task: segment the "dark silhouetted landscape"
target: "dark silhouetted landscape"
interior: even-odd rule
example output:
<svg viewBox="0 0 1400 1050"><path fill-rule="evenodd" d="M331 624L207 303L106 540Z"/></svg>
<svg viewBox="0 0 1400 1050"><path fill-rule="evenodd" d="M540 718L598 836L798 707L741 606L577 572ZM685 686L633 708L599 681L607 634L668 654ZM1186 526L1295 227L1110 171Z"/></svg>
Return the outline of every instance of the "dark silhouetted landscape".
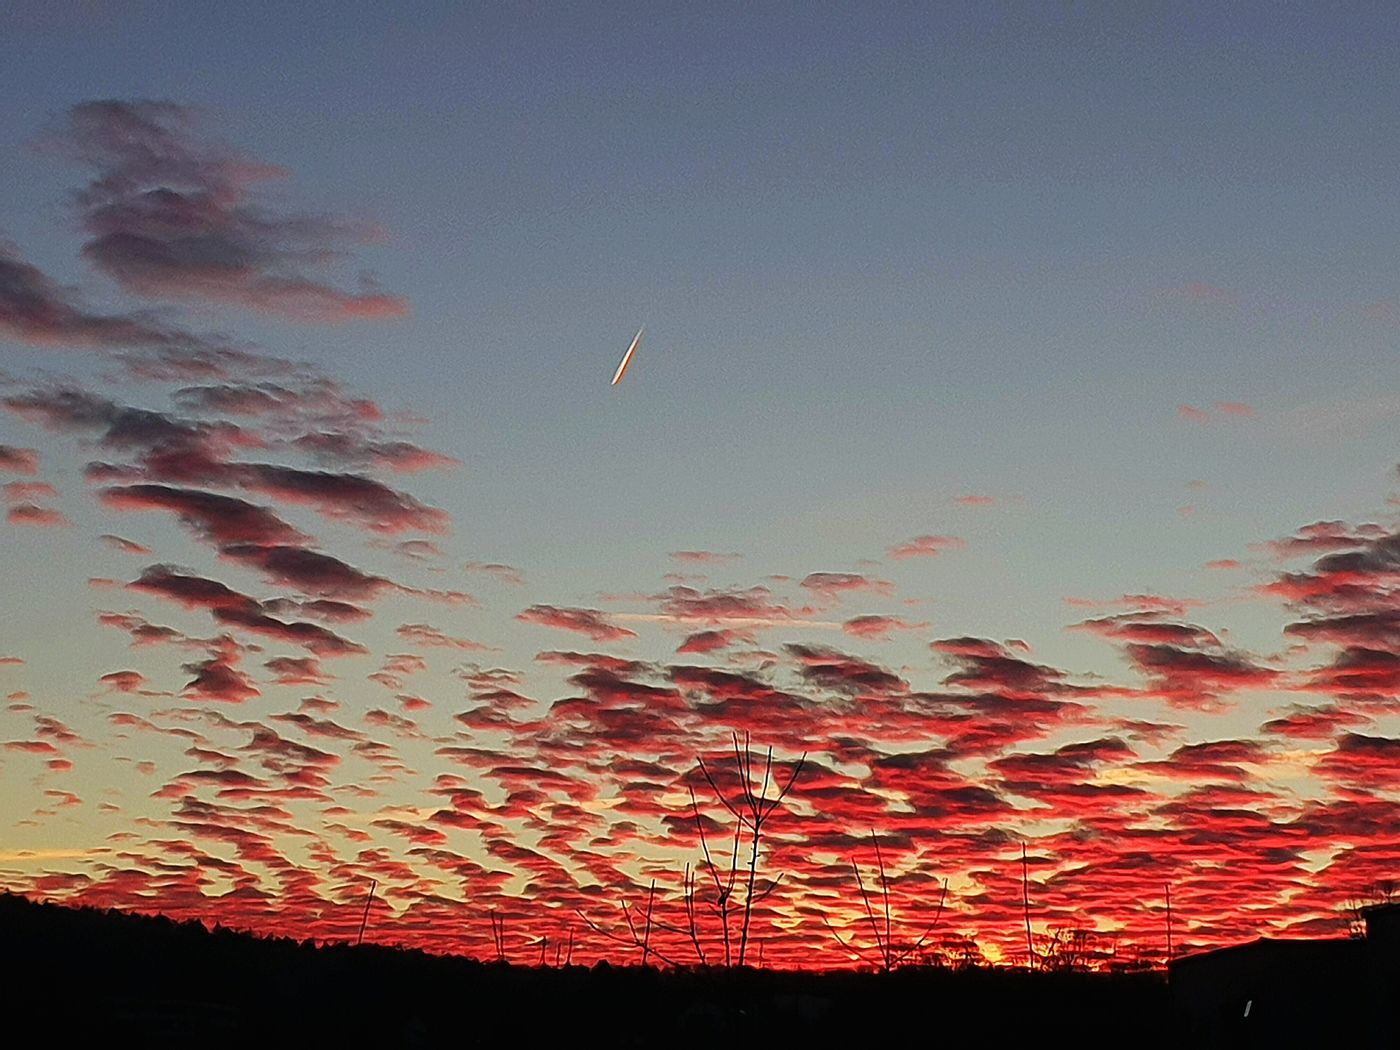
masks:
<svg viewBox="0 0 1400 1050"><path fill-rule="evenodd" d="M13 1001L52 1019L67 1039L136 1038L153 1045L192 1039L205 1047L268 1044L415 1046L536 1045L600 1039L621 1046L700 1045L713 1040L794 1040L803 1045L858 1045L891 1032L940 1033L975 1030L995 1045L1050 1038L1052 1045L1163 1047L1394 1046L1397 994L1394 928L1400 905L1374 909L1370 937L1319 941L1261 941L1182 959L1166 973L1032 972L1010 968L906 966L889 972L816 972L723 968L661 969L634 965L522 966L387 947L260 937L190 921L39 903L8 893L0 898L0 924Z"/></svg>

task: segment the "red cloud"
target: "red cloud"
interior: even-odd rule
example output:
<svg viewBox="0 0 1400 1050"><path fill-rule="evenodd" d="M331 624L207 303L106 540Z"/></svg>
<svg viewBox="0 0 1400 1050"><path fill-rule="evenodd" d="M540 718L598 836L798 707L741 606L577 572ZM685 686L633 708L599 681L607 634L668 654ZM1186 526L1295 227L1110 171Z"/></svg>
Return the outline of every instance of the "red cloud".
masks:
<svg viewBox="0 0 1400 1050"><path fill-rule="evenodd" d="M1069 690L1062 673L1057 669L1035 664L1012 655L1007 647L994 641L970 637L962 637L931 642L929 647L952 662L958 668L944 679L949 684L968 689L984 690L1014 696L1035 697Z"/></svg>
<svg viewBox="0 0 1400 1050"><path fill-rule="evenodd" d="M808 682L841 691L856 694L869 692L882 693L905 690L908 684L897 676L871 663L827 647L790 644L786 648L801 664L800 675Z"/></svg>
<svg viewBox="0 0 1400 1050"><path fill-rule="evenodd" d="M324 684L328 681L318 661L311 657L290 657L282 656L265 661L264 666L275 675L277 684L282 685L317 685Z"/></svg>
<svg viewBox="0 0 1400 1050"><path fill-rule="evenodd" d="M11 524L45 528L58 527L65 527L71 524L62 512L30 503L20 503L9 508L6 515L7 521Z"/></svg>
<svg viewBox="0 0 1400 1050"><path fill-rule="evenodd" d="M100 681L113 691L129 693L134 693L144 685L146 680L142 674L133 670L122 670L101 675Z"/></svg>
<svg viewBox="0 0 1400 1050"><path fill-rule="evenodd" d="M737 553L720 553L703 550L685 550L671 552L669 556L674 560L694 564L727 564L738 560L742 556Z"/></svg>
<svg viewBox="0 0 1400 1050"><path fill-rule="evenodd" d="M386 588L397 588L390 580L363 572L333 556L296 545L263 545L255 543L237 543L221 547L220 554L227 559L258 568L269 581L297 588L302 593L335 600L362 600L372 598Z"/></svg>
<svg viewBox="0 0 1400 1050"><path fill-rule="evenodd" d="M601 612L590 609L557 607L549 605L534 605L515 616L517 620L538 625L581 633L596 641L613 641L636 636L636 632L611 624Z"/></svg>
<svg viewBox="0 0 1400 1050"><path fill-rule="evenodd" d="M36 450L0 444L0 470L29 475L37 474L39 467L39 457Z"/></svg>
<svg viewBox="0 0 1400 1050"><path fill-rule="evenodd" d="M437 544L431 541L416 538L400 541L393 544L389 548L395 553L407 558L417 561L429 561L443 557L443 552Z"/></svg>
<svg viewBox="0 0 1400 1050"><path fill-rule="evenodd" d="M1220 693L1246 689L1260 689L1272 687L1279 678L1278 672L1255 662L1245 654L1225 651L1209 652L1167 644L1130 643L1125 647L1129 658L1138 669L1153 679L1155 692L1174 706L1209 708Z"/></svg>
<svg viewBox="0 0 1400 1050"><path fill-rule="evenodd" d="M160 412L125 406L76 388L60 387L36 390L4 399L5 407L23 417L37 421L51 431L96 435L97 444L109 453L136 456L142 463L141 469L101 463L88 464L87 476L99 480L127 480L141 475L160 480L199 480L210 483L221 480L228 472L227 456L236 449L258 446L258 437L228 423L209 423L184 420Z"/></svg>
<svg viewBox="0 0 1400 1050"><path fill-rule="evenodd" d="M958 537L945 535L921 535L907 542L891 548L889 552L890 556L899 559L936 556L948 550L957 549L965 546L965 541Z"/></svg>
<svg viewBox="0 0 1400 1050"><path fill-rule="evenodd" d="M1193 646L1205 645L1219 646L1221 641L1211 632L1195 625L1167 622L1156 618L1150 613L1135 613L1090 620L1074 626L1077 629L1087 630L1112 639L1133 642L1175 644Z"/></svg>
<svg viewBox="0 0 1400 1050"><path fill-rule="evenodd" d="M194 698L233 703L241 703L260 695L260 691L239 668L241 649L232 639L223 638L206 660L185 665L184 670L194 676L184 687L184 695Z"/></svg>
<svg viewBox="0 0 1400 1050"><path fill-rule="evenodd" d="M199 490L152 484L141 484L103 489L98 496L107 506L124 511L158 509L171 511L186 525L207 541L219 546L238 543L281 544L306 542L308 537L283 521L269 509L236 498Z"/></svg>
<svg viewBox="0 0 1400 1050"><path fill-rule="evenodd" d="M356 622L369 618L373 614L367 609L341 601L324 599L300 600L286 598L270 599L262 603L264 610L277 615L300 614L325 622L332 623Z"/></svg>
<svg viewBox="0 0 1400 1050"><path fill-rule="evenodd" d="M1390 791L1400 787L1400 739L1365 735L1356 733L1346 733L1339 738L1333 751L1323 756L1316 766L1318 772L1334 780L1378 791Z"/></svg>
<svg viewBox="0 0 1400 1050"><path fill-rule="evenodd" d="M189 644L189 640L179 632L170 627L151 624L139 616L133 614L109 613L99 613L98 618L99 624L126 631L132 639L132 648L161 644Z"/></svg>
<svg viewBox="0 0 1400 1050"><path fill-rule="evenodd" d="M848 591L866 591L882 594L889 594L893 592L893 586L890 582L871 578L858 573L826 572L814 572L807 575L801 582L800 586L817 592L829 597Z"/></svg>
<svg viewBox="0 0 1400 1050"><path fill-rule="evenodd" d="M85 310L72 295L55 283L37 268L23 261L13 245L0 240L0 335L31 346L100 349L131 347L199 348L213 345L195 335L162 323L145 314L102 314Z"/></svg>
<svg viewBox="0 0 1400 1050"><path fill-rule="evenodd" d="M1220 413L1237 417L1250 418L1255 414L1253 408L1247 404L1239 402L1220 401L1215 403L1215 410Z"/></svg>
<svg viewBox="0 0 1400 1050"><path fill-rule="evenodd" d="M0 487L7 502L29 502L40 499L53 499L59 496L58 491L50 483L38 481L22 481L8 483Z"/></svg>
<svg viewBox="0 0 1400 1050"><path fill-rule="evenodd" d="M1213 407L1215 414L1238 418L1253 418L1255 413L1252 407L1241 402L1225 401L1216 401ZM1180 404L1177 411L1180 418L1191 423L1206 423L1212 418L1210 412L1189 404Z"/></svg>
<svg viewBox="0 0 1400 1050"><path fill-rule="evenodd" d="M524 584L525 580L524 575L520 570L508 565L497 563L466 562L464 566L465 571L493 576L502 582L519 586Z"/></svg>
<svg viewBox="0 0 1400 1050"><path fill-rule="evenodd" d="M320 431L303 435L292 442L293 447L310 454L322 463L344 467L380 467L399 473L416 473L427 470L452 468L460 465L460 460L402 441L384 441L368 439L348 431L331 432Z"/></svg>
<svg viewBox="0 0 1400 1050"><path fill-rule="evenodd" d="M296 383L244 382L185 387L174 392L172 398L181 408L200 413L262 417L293 425L293 421L310 425L336 424L345 428L382 421L383 413L372 400L345 397L335 381L325 377L312 377ZM316 436L333 441L361 436L337 433ZM230 370L222 367L213 374L226 379ZM250 373L256 371L240 361L239 372Z"/></svg>
<svg viewBox="0 0 1400 1050"><path fill-rule="evenodd" d="M701 591L688 586L676 585L657 597L662 615L680 621L694 621L712 624L732 623L741 624L747 621L779 623L796 619L811 611L807 609L793 609L772 600L771 592L765 587L757 586L746 589L724 589Z"/></svg>
<svg viewBox="0 0 1400 1050"><path fill-rule="evenodd" d="M845 633L862 638L884 638L896 631L919 629L928 625L911 623L897 617L873 614L854 617L843 624L842 629Z"/></svg>
<svg viewBox="0 0 1400 1050"><path fill-rule="evenodd" d="M3 748L12 752L45 755L58 753L57 749L51 744L45 741L37 740L13 740L3 743Z"/></svg>
<svg viewBox="0 0 1400 1050"><path fill-rule="evenodd" d="M1365 724L1369 721L1364 715L1332 706L1315 708L1295 707L1284 716L1267 721L1260 726L1261 732L1278 734L1292 738L1330 740L1336 736L1338 729Z"/></svg>
<svg viewBox="0 0 1400 1050"><path fill-rule="evenodd" d="M1270 552L1281 560L1301 556L1314 556L1332 551L1359 549L1386 536L1386 530L1378 525L1371 524L1352 527L1341 521L1319 521L1302 527L1293 536L1256 545L1260 549Z"/></svg>
<svg viewBox="0 0 1400 1050"><path fill-rule="evenodd" d="M688 635L677 649L677 653L709 653L727 648L739 642L753 643L753 637L742 631L727 629L716 629L696 632Z"/></svg>
<svg viewBox="0 0 1400 1050"><path fill-rule="evenodd" d="M282 216L259 208L248 199L256 184L285 173L196 140L190 133L190 112L170 103L105 101L83 103L70 109L63 141L75 157L94 170L94 179L79 197L83 225L90 237L82 255L128 291L148 297L224 301L306 322L337 322L358 318L402 317L408 308L402 299L369 288L356 293L342 291L306 275L309 267L339 255L342 245L374 240L374 228L339 220L307 216Z"/></svg>
<svg viewBox="0 0 1400 1050"><path fill-rule="evenodd" d="M396 633L407 640L426 647L447 648L472 652L489 651L490 647L468 639L448 636L436 628L426 624L404 624L396 628Z"/></svg>
<svg viewBox="0 0 1400 1050"><path fill-rule="evenodd" d="M393 534L413 529L433 533L446 533L449 519L443 511L428 506L373 479L361 475L306 470L269 464L242 464L230 468L231 477L241 487L266 494L290 503L310 505L327 518L351 521L373 532Z"/></svg>
<svg viewBox="0 0 1400 1050"><path fill-rule="evenodd" d="M270 616L263 604L216 581L177 571L168 566L158 565L147 568L138 579L127 585L130 589L148 593L177 602L187 608L208 610L221 624L239 626L253 633L299 645L320 656L339 656L366 652L363 646L347 640L316 624L302 621L286 622Z"/></svg>
<svg viewBox="0 0 1400 1050"><path fill-rule="evenodd" d="M98 539L117 550L127 553L139 555L149 555L151 552L150 548L122 537L110 534L102 534Z"/></svg>

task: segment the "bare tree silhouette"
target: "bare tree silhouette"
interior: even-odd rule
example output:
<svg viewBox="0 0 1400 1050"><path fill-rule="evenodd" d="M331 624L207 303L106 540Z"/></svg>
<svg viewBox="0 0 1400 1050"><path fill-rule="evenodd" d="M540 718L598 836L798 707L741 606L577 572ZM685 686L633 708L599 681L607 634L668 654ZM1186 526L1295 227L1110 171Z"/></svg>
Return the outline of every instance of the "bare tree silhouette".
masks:
<svg viewBox="0 0 1400 1050"><path fill-rule="evenodd" d="M687 921L686 930L700 966L708 966L708 959L700 937L697 910L697 881L698 873L688 862L684 869L683 900ZM703 837L703 828L698 819L698 806L697 808L697 823ZM692 805L695 806L694 794L692 790Z"/></svg>
<svg viewBox="0 0 1400 1050"><path fill-rule="evenodd" d="M567 948L563 942L556 943L554 965L558 969L561 965L566 967L572 965L572 959L574 947L574 926L570 924L568 928Z"/></svg>
<svg viewBox="0 0 1400 1050"><path fill-rule="evenodd" d="M808 753L803 753L783 785L774 776L773 748L767 748L761 781L756 783L754 756L751 751L749 734L745 732L742 747L737 732L732 737L738 791L733 800L724 793L702 756L696 755L699 767L716 799L736 821L727 867L717 862L710 848L703 817L693 787L690 792L692 809L703 852L703 865L715 892L710 904L719 917L725 966L743 966L746 961L754 906L774 892L783 878L782 872L761 888L758 884L758 869L764 826L784 800L804 768ZM687 867L685 897L690 937L703 965L706 959L698 932L695 878ZM742 901L735 901L735 892L740 882L740 845L745 832L748 836L749 854ZM731 923L740 921L736 947ZM770 786L776 791L770 798Z"/></svg>
<svg viewBox="0 0 1400 1050"><path fill-rule="evenodd" d="M502 963L506 962L505 943L505 925L503 917L498 916L496 910L492 908L489 917L491 925L492 935L496 957L496 961Z"/></svg>
<svg viewBox="0 0 1400 1050"><path fill-rule="evenodd" d="M1038 956L1040 969L1049 972L1084 972L1090 969L1091 962L1102 955L1094 947L1094 931L1081 927L1055 928L1045 940L1045 946Z"/></svg>
<svg viewBox="0 0 1400 1050"><path fill-rule="evenodd" d="M894 939L891 900L887 872L877 834L872 827L870 834L877 862L882 899L883 932L857 862L852 858L851 865L874 938L876 963L882 972L888 972L917 956L939 923L946 899L948 880L944 879L936 913L933 921L916 940L900 943ZM869 961L867 951L845 939L829 920L823 918L827 928L842 946Z"/></svg>
<svg viewBox="0 0 1400 1050"><path fill-rule="evenodd" d="M357 946L363 943L363 939L371 907L377 886L377 880L372 880L368 895L367 896L360 926L356 942Z"/></svg>
<svg viewBox="0 0 1400 1050"><path fill-rule="evenodd" d="M668 928L654 919L656 898L656 882L654 878L650 884L645 909L629 904L625 899L619 901L619 907L626 929L608 929L596 923L580 910L577 913L591 930L612 941L637 948L641 953L641 962L644 967L653 955L667 965L678 967L679 963L652 945L651 936L653 927ZM633 913L634 906L637 913L635 919Z"/></svg>
<svg viewBox="0 0 1400 1050"><path fill-rule="evenodd" d="M1359 893L1349 898L1343 906L1347 917L1349 935L1356 940L1366 937L1366 922L1363 912L1368 907L1400 901L1400 883L1389 879L1381 879L1372 882Z"/></svg>
<svg viewBox="0 0 1400 1050"><path fill-rule="evenodd" d="M1037 956L1033 942L1029 903L1028 861L1025 843L1021 846L1023 905L1023 910L1028 957L1027 964L1028 969L1035 969L1037 964Z"/></svg>

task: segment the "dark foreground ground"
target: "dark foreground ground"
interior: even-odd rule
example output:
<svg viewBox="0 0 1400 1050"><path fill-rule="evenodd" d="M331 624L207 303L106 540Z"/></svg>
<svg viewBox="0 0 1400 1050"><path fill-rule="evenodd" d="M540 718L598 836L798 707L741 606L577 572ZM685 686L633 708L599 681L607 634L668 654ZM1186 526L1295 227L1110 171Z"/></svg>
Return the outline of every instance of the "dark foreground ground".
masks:
<svg viewBox="0 0 1400 1050"><path fill-rule="evenodd" d="M131 1037L140 1045L386 1047L447 1047L598 1044L617 1046L756 1045L805 1047L835 1045L1094 1046L1149 1047L1178 1045L1167 988L1161 975L1032 974L993 969L957 972L909 971L887 975L784 972L662 972L634 967L538 969L486 964L387 948L313 945L254 937L165 919L42 904L0 895L0 950L4 957L9 1026L29 1021L63 1045L110 1045Z"/></svg>

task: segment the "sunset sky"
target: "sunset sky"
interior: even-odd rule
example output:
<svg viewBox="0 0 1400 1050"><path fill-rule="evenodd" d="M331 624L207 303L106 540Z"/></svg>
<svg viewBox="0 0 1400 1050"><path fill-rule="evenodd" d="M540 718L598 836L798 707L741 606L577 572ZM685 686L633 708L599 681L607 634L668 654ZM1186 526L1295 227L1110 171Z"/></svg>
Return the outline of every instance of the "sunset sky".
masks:
<svg viewBox="0 0 1400 1050"><path fill-rule="evenodd" d="M597 934L656 880L665 923L682 924L681 872L701 856L688 788L695 787L722 852L733 824L696 769L732 770L731 732L804 771L768 826L761 871L785 876L754 919L767 965L849 966L827 924L869 948L850 861L871 873L876 830L904 925L922 931L949 885L936 943L1025 962L1020 850L1026 844L1034 934L1085 926L1122 958L1165 953L1164 886L1171 886L1176 947L1345 933L1344 903L1400 869L1400 75L1400 23L1387 5L762 5L265 5L22 1L0 10L0 594L0 887L42 898L166 913L299 937L354 938L370 880L379 885L366 939L491 956L493 910L517 959L575 933L575 961L629 955ZM647 334L619 385L608 382L640 325ZM664 933L666 954L693 960L686 937Z"/></svg>

